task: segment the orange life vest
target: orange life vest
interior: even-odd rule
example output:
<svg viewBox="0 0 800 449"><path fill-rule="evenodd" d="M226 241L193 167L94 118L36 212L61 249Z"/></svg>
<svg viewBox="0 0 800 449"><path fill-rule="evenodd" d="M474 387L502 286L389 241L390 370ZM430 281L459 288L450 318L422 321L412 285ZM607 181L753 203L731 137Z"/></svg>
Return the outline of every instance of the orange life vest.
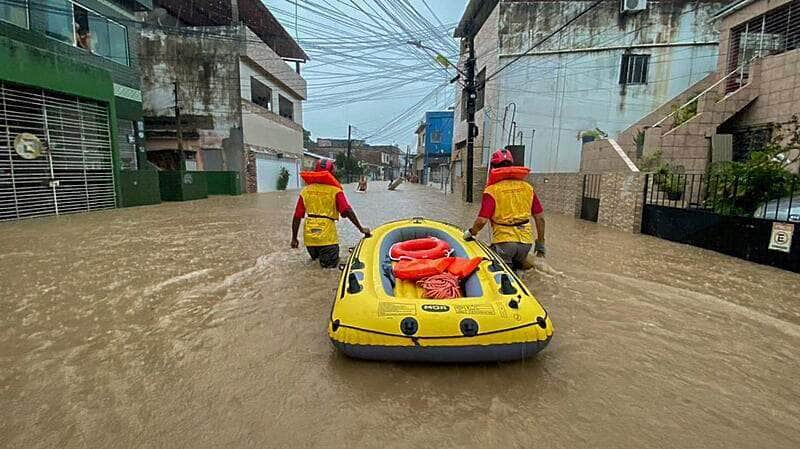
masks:
<svg viewBox="0 0 800 449"><path fill-rule="evenodd" d="M471 259L461 258L454 258L453 262L447 267L447 271L460 279L467 279L478 267L483 259L480 257L476 257Z"/></svg>
<svg viewBox="0 0 800 449"><path fill-rule="evenodd" d="M304 182L309 185L314 184L323 184L332 186L341 189L342 187L338 180L334 177L332 173L328 171L301 171L300 175Z"/></svg>
<svg viewBox="0 0 800 449"><path fill-rule="evenodd" d="M511 179L518 180L525 180L530 173L530 168L519 166L509 166L511 167L506 167L491 169L489 173L486 186L489 186L498 182Z"/></svg>
<svg viewBox="0 0 800 449"><path fill-rule="evenodd" d="M445 257L437 259L407 259L401 260L393 266L393 270L394 276L398 279L414 281L443 273L453 261L454 258Z"/></svg>

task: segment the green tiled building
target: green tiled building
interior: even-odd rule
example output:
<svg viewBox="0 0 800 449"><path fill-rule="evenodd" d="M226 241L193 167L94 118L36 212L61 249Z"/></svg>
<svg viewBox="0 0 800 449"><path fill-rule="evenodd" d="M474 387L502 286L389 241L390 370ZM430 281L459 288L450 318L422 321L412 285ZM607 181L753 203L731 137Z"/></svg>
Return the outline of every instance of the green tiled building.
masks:
<svg viewBox="0 0 800 449"><path fill-rule="evenodd" d="M139 21L136 14L152 10L152 0L0 0L0 220L78 212L113 207L159 202L158 174L149 169L143 145L142 111L138 54Z"/></svg>

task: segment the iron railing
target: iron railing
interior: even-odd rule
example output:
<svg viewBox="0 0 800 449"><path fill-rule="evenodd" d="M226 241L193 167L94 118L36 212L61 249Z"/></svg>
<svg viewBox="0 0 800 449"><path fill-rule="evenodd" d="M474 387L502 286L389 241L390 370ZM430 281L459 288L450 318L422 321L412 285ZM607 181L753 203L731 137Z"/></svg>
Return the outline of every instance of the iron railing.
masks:
<svg viewBox="0 0 800 449"><path fill-rule="evenodd" d="M800 176L788 174L774 178L695 174L662 174L656 173L647 175L645 187L645 204L664 207L701 210L728 216L743 216L775 221L800 222Z"/></svg>

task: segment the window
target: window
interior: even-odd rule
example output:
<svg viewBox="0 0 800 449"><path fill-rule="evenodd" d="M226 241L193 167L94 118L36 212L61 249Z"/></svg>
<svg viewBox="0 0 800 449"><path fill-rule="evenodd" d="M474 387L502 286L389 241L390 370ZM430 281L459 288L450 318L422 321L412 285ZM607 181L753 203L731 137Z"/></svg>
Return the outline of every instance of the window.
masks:
<svg viewBox="0 0 800 449"><path fill-rule="evenodd" d="M273 111L272 104L272 90L262 83L258 81L255 77L251 77L251 98L252 102L270 111Z"/></svg>
<svg viewBox="0 0 800 449"><path fill-rule="evenodd" d="M279 115L293 121L294 110L293 112L293 103L288 99L280 95L279 96Z"/></svg>
<svg viewBox="0 0 800 449"><path fill-rule="evenodd" d="M644 54L622 54L619 84L624 85L647 84L647 79L649 60L650 55Z"/></svg>
<svg viewBox="0 0 800 449"><path fill-rule="evenodd" d="M76 27L73 23L71 2L67 0L46 0L45 10L46 20L46 34L53 38L75 46L75 41Z"/></svg>
<svg viewBox="0 0 800 449"><path fill-rule="evenodd" d="M431 133L431 143L441 143L442 141L442 133L437 131L435 131Z"/></svg>
<svg viewBox="0 0 800 449"><path fill-rule="evenodd" d="M123 65L129 65L128 40L126 27L68 0L46 0L46 34L53 38L83 49Z"/></svg>
<svg viewBox="0 0 800 449"><path fill-rule="evenodd" d="M9 2L0 2L0 20L10 23L23 28L28 28L28 0L12 0Z"/></svg>

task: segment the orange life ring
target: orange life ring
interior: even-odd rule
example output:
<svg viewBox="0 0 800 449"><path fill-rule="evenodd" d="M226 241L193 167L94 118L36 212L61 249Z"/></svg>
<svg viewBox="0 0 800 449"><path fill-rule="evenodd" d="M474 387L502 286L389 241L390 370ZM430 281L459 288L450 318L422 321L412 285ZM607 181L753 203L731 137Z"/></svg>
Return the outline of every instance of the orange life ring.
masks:
<svg viewBox="0 0 800 449"><path fill-rule="evenodd" d="M299 173L301 177L306 184L323 184L330 185L335 187L342 188L342 187L338 180L328 171L303 171Z"/></svg>
<svg viewBox="0 0 800 449"><path fill-rule="evenodd" d="M451 251L450 247L445 241L432 237L401 241L393 245L390 250L390 258L394 260L398 260L402 258L407 259L436 259L448 256Z"/></svg>
<svg viewBox="0 0 800 449"><path fill-rule="evenodd" d="M530 168L519 166L512 166L510 167L505 167L493 169L490 170L487 182L487 186L501 181L510 179L521 180L525 180L530 173Z"/></svg>

